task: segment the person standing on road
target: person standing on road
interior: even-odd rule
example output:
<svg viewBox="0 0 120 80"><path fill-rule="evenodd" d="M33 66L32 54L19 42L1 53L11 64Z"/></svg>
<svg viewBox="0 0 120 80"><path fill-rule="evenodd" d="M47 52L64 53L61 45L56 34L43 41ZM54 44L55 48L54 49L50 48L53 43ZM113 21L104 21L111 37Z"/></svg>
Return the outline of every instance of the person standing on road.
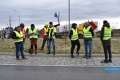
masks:
<svg viewBox="0 0 120 80"><path fill-rule="evenodd" d="M30 39L31 47L29 52L31 53L29 54L32 54L34 50L33 47L34 45L35 47L35 54L37 54L37 42L38 36L39 32L38 34L38 30L39 29L35 28L34 24L31 24L31 28L28 29L28 34Z"/></svg>
<svg viewBox="0 0 120 80"><path fill-rule="evenodd" d="M22 23L20 24L22 35L23 33L23 43L25 43L26 34L25 27L24 29L25 25Z"/></svg>
<svg viewBox="0 0 120 80"><path fill-rule="evenodd" d="M73 55L75 46L77 45L77 52L76 50L77 55L79 55L80 45L80 43L78 37L77 25L78 24L74 23L72 24L72 28L70 32L69 37L71 41L71 58L75 58L74 57Z"/></svg>
<svg viewBox="0 0 120 80"><path fill-rule="evenodd" d="M42 30L43 43L42 44L41 50L43 50L46 42L47 40L47 35L48 27L48 23L45 23L45 25L43 29Z"/></svg>
<svg viewBox="0 0 120 80"><path fill-rule="evenodd" d="M83 34L84 42L85 52L85 56L83 56L83 58L90 59L92 56L92 37L94 37L94 33L92 28L87 21L86 23L85 21L84 25ZM89 51L88 52L88 50L89 50Z"/></svg>
<svg viewBox="0 0 120 80"><path fill-rule="evenodd" d="M20 52L23 60L24 59L28 59L26 58L25 57L24 53L23 40L23 36L21 31L21 27L19 26L17 27L16 28L13 32L12 35L12 39L14 39L16 50L16 58L17 60L21 60L19 53L20 50Z"/></svg>
<svg viewBox="0 0 120 80"><path fill-rule="evenodd" d="M111 36L113 35L112 30L112 29L109 24L108 21L104 20L103 22L103 26L101 30L100 38L103 45L104 54L105 56L105 60L101 61L101 63L108 63L108 62L112 63L112 59L111 48ZM109 61L108 58L108 52L109 54Z"/></svg>

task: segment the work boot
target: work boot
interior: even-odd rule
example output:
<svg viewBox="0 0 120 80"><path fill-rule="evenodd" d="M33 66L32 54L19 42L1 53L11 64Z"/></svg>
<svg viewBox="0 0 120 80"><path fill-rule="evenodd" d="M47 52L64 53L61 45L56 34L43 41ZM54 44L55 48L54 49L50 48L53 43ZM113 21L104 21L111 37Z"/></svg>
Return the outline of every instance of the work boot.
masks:
<svg viewBox="0 0 120 80"><path fill-rule="evenodd" d="M83 58L87 58L86 54L84 57L83 55Z"/></svg>
<svg viewBox="0 0 120 80"><path fill-rule="evenodd" d="M50 50L49 52L46 54L50 54Z"/></svg>
<svg viewBox="0 0 120 80"><path fill-rule="evenodd" d="M108 60L104 60L102 61L100 62L102 63L108 63Z"/></svg>
<svg viewBox="0 0 120 80"><path fill-rule="evenodd" d="M87 56L86 59L91 59L91 56Z"/></svg>
<svg viewBox="0 0 120 80"><path fill-rule="evenodd" d="M33 54L34 49L33 51L33 49L29 49L29 53L32 54Z"/></svg>
<svg viewBox="0 0 120 80"><path fill-rule="evenodd" d="M108 60L109 63L112 63L112 60Z"/></svg>
<svg viewBox="0 0 120 80"><path fill-rule="evenodd" d="M72 56L71 54L71 58L74 58L73 54Z"/></svg>
<svg viewBox="0 0 120 80"><path fill-rule="evenodd" d="M24 57L24 58L21 59L27 60L28 59Z"/></svg>

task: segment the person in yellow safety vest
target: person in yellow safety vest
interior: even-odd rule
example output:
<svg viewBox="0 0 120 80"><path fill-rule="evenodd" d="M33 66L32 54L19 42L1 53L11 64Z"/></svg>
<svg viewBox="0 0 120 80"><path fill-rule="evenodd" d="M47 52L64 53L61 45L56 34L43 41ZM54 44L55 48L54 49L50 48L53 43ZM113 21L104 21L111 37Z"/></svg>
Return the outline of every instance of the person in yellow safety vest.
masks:
<svg viewBox="0 0 120 80"><path fill-rule="evenodd" d="M45 23L44 27L41 32L42 32L43 41L41 49L42 51L44 48L44 46L47 40L47 35L48 27L48 23Z"/></svg>
<svg viewBox="0 0 120 80"><path fill-rule="evenodd" d="M51 22L49 23L49 27L47 32L47 37L49 38L47 39L48 53L47 54L50 54L52 52L50 51L50 46L52 41L52 46L53 46L53 55L55 55L55 51L57 51L55 50L55 36L56 36L56 27L55 26L57 26L57 25L53 25L53 23ZM58 25L59 25L59 24Z"/></svg>
<svg viewBox="0 0 120 80"><path fill-rule="evenodd" d="M21 53L22 59L28 59L26 58L25 57L24 53L23 40L23 36L21 31L21 27L19 26L17 27L16 28L13 32L12 35L12 39L14 39L16 50L16 58L17 60L21 60L20 56L19 55L19 51Z"/></svg>
<svg viewBox="0 0 120 80"><path fill-rule="evenodd" d="M31 53L29 54L32 54L34 50L33 47L34 45L35 47L35 54L37 54L37 42L38 36L39 32L38 34L38 30L39 29L35 28L34 24L31 24L31 28L28 29L28 32L29 36L31 43L30 41L31 45L31 48L29 52Z"/></svg>
<svg viewBox="0 0 120 80"><path fill-rule="evenodd" d="M84 23L83 34L84 42L85 52L85 56L83 56L83 58L90 59L92 56L92 38L94 37L94 33L92 27L88 24L90 23L86 22Z"/></svg>
<svg viewBox="0 0 120 80"><path fill-rule="evenodd" d="M20 24L22 35L23 33L23 43L25 43L26 34L25 27L24 29L25 25L22 23Z"/></svg>
<svg viewBox="0 0 120 80"><path fill-rule="evenodd" d="M112 63L112 59L111 48L111 36L113 35L111 26L109 25L108 21L104 20L103 22L103 26L101 30L100 38L102 42L104 51L105 58L106 59L100 62L102 63L108 63L108 62ZM108 52L109 54L109 61L108 58Z"/></svg>
<svg viewBox="0 0 120 80"><path fill-rule="evenodd" d="M72 28L70 32L69 37L71 41L71 58L75 58L74 57L73 55L75 46L77 45L77 52L76 50L77 55L79 55L80 45L80 43L78 37L78 32L76 26L77 28L77 24L75 23L73 23L72 26Z"/></svg>

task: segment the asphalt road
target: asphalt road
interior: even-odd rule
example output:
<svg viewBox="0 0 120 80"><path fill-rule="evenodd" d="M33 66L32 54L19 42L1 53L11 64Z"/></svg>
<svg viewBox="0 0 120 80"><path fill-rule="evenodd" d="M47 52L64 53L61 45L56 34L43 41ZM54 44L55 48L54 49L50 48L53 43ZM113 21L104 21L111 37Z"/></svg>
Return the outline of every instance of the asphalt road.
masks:
<svg viewBox="0 0 120 80"><path fill-rule="evenodd" d="M28 66L0 66L0 80L120 80L120 73L111 73L113 72L107 73L103 72L102 68L98 67L70 67L56 66L58 67L54 66L45 66L47 67L43 66L32 67Z"/></svg>

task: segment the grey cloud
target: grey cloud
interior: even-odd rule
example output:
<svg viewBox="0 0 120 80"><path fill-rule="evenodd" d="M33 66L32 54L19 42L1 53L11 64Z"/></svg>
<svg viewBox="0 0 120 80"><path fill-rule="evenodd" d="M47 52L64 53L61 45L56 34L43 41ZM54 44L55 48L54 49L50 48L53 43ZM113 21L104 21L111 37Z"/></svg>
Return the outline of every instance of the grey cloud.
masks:
<svg viewBox="0 0 120 80"><path fill-rule="evenodd" d="M61 13L62 20L68 20L68 0L42 0L44 1L39 0L35 0L31 2L31 0L1 0L0 7L0 26L1 24L6 26L6 23L8 23L9 16L11 15L12 17L12 25L15 26L18 24L18 13L17 13L12 10L17 10L21 12L21 22L25 23L26 25L30 25L31 23L38 24L44 24L44 22L55 21L57 21L55 17L54 19L54 12L56 12L60 11ZM120 13L120 4L119 6L120 1L118 0L71 0L71 20L75 20L88 19L92 18L109 17L118 17Z"/></svg>

